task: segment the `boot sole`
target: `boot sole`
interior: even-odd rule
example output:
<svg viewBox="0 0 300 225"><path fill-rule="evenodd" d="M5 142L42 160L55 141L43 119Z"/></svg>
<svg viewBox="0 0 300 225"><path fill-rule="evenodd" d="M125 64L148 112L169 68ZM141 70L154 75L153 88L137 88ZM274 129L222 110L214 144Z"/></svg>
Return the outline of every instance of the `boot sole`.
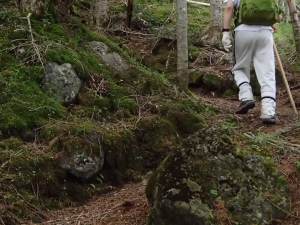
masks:
<svg viewBox="0 0 300 225"><path fill-rule="evenodd" d="M263 124L270 125L272 124L276 124L276 119L270 118L272 119L261 119Z"/></svg>
<svg viewBox="0 0 300 225"><path fill-rule="evenodd" d="M253 101L249 101L251 102L248 102L244 105L239 108L241 109L236 110L236 112L234 113L239 114L246 114L248 111L249 110L254 108L255 106L255 102Z"/></svg>

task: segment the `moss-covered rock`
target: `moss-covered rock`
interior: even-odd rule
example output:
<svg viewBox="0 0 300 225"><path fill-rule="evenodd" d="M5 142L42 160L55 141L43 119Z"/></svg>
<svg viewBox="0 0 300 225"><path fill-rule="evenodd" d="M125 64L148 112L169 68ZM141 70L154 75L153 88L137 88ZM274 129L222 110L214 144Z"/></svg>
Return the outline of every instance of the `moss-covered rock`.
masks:
<svg viewBox="0 0 300 225"><path fill-rule="evenodd" d="M194 102L188 99L182 99L181 102L168 103L162 103L159 109L160 109L160 114L164 117L168 119L171 123L175 125L179 133L184 135L185 136L189 134L191 134L202 128L206 126L206 124L205 120L203 116L205 110L205 106L204 105L200 103Z"/></svg>
<svg viewBox="0 0 300 225"><path fill-rule="evenodd" d="M194 70L189 70L188 77L189 75L189 84L190 86L194 86L198 87L201 86L202 83L203 73L200 69L192 69Z"/></svg>
<svg viewBox="0 0 300 225"><path fill-rule="evenodd" d="M150 179L146 189L146 194L152 206L152 210L149 216L148 225L155 224L200 224L222 224L217 220L216 213L216 209L214 203L217 198L223 200L227 211L227 215L233 223L252 224L264 224L265 222L275 218L283 218L286 214L280 209L287 209L289 205L287 189L285 182L280 182L283 178L278 171L274 164L268 159L255 155L249 155L242 157L235 155L236 148L227 135L227 131L217 127L210 127L188 137L180 148L176 151L168 156L161 164Z"/></svg>
<svg viewBox="0 0 300 225"><path fill-rule="evenodd" d="M222 93L227 87L228 83L224 77L224 76L219 75L212 72L210 72L204 74L202 80L204 88L208 90L213 91L220 93Z"/></svg>

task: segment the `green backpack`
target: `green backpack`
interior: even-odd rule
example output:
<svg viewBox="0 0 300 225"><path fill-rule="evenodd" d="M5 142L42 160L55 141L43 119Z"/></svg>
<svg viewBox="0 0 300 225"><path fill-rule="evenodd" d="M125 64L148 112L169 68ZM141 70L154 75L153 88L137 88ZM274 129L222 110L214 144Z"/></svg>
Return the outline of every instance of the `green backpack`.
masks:
<svg viewBox="0 0 300 225"><path fill-rule="evenodd" d="M235 22L236 26L241 25L239 24L258 25L265 25L270 26L276 23L280 12L279 6L277 4L276 0L240 0L239 7L238 7L236 15L237 15Z"/></svg>

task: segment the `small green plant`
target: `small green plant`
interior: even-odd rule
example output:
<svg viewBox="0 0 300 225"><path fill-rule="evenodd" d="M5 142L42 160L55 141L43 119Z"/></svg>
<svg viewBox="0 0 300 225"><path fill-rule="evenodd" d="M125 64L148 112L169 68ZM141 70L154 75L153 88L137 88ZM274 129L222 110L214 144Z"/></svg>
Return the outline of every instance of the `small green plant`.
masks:
<svg viewBox="0 0 300 225"><path fill-rule="evenodd" d="M244 157L248 154L247 150L243 149L242 149L239 147L237 147L236 154L237 156Z"/></svg>
<svg viewBox="0 0 300 225"><path fill-rule="evenodd" d="M99 174L97 178L95 179L101 183L99 184L102 184L104 179L104 176L101 174Z"/></svg>
<svg viewBox="0 0 300 225"><path fill-rule="evenodd" d="M215 196L219 195L218 194L217 190L211 189L213 190L210 190L211 195Z"/></svg>
<svg viewBox="0 0 300 225"><path fill-rule="evenodd" d="M300 160L296 162L296 168L299 173L300 171Z"/></svg>
<svg viewBox="0 0 300 225"><path fill-rule="evenodd" d="M138 156L134 158L137 160L142 160L143 159L142 156Z"/></svg>

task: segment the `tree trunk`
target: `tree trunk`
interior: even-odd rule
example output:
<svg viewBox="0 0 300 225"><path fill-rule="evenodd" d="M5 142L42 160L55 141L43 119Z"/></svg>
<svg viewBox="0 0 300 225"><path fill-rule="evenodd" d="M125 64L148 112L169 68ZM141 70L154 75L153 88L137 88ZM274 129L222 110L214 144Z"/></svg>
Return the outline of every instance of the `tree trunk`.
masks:
<svg viewBox="0 0 300 225"><path fill-rule="evenodd" d="M93 0L91 5L90 12L91 20L91 24L96 24L98 27L105 23L107 20L108 14L107 16L107 11L108 7L107 4L107 0Z"/></svg>
<svg viewBox="0 0 300 225"><path fill-rule="evenodd" d="M131 0L128 0L127 12L126 23L127 28L129 28L130 30L132 18L133 8L133 2L135 1Z"/></svg>
<svg viewBox="0 0 300 225"><path fill-rule="evenodd" d="M71 6L72 6L75 1L76 0L55 0L53 1L56 6L56 8L60 13L65 14L69 14Z"/></svg>
<svg viewBox="0 0 300 225"><path fill-rule="evenodd" d="M294 0L287 0L289 8L290 13L291 21L290 21L292 25L294 36L296 48L296 50L298 53L299 56L300 48L300 24L299 17L297 13L296 5Z"/></svg>
<svg viewBox="0 0 300 225"><path fill-rule="evenodd" d="M214 41L219 39L221 31L222 25L222 10L223 0L211 0L210 3L210 26L208 32L209 39L214 42Z"/></svg>
<svg viewBox="0 0 300 225"><path fill-rule="evenodd" d="M20 11L25 12L30 12L36 15L41 16L43 13L48 7L50 0L15 0L15 4L16 4Z"/></svg>
<svg viewBox="0 0 300 225"><path fill-rule="evenodd" d="M20 11L26 12L30 12L36 15L41 16L48 8L51 0L15 0L15 4L16 4ZM75 1L76 0L54 0L53 2L59 12L63 14L68 14L70 10L71 7Z"/></svg>
<svg viewBox="0 0 300 225"><path fill-rule="evenodd" d="M187 15L187 1L185 0L177 0L177 74L179 85L181 89L186 90L188 86L188 52L187 31L188 22Z"/></svg>
<svg viewBox="0 0 300 225"><path fill-rule="evenodd" d="M284 16L284 21L288 23L289 21L289 14L290 14L288 5L287 0L286 0L284 4L285 7L283 8L285 9Z"/></svg>

